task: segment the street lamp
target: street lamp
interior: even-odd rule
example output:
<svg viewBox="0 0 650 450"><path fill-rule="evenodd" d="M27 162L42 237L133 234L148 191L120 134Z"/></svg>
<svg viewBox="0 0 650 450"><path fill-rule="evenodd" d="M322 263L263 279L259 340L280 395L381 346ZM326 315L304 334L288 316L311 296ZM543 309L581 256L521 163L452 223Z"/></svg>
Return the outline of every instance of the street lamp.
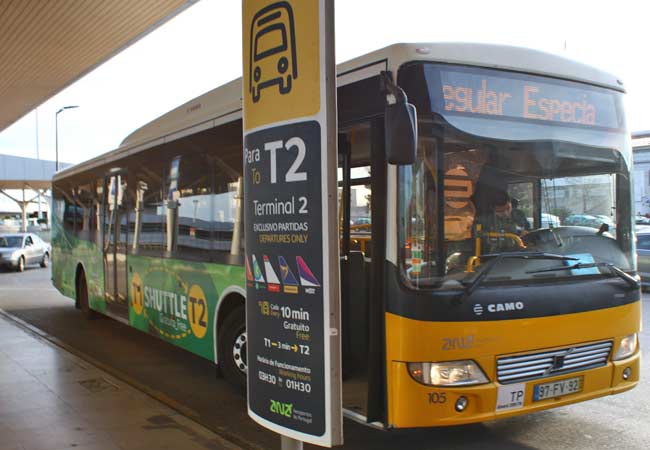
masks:
<svg viewBox="0 0 650 450"><path fill-rule="evenodd" d="M68 106L65 106L58 110L55 115L55 141L56 139L55 146L55 169L58 173L59 168L58 149L58 115L65 110L69 109L78 108L78 105L72 105Z"/></svg>

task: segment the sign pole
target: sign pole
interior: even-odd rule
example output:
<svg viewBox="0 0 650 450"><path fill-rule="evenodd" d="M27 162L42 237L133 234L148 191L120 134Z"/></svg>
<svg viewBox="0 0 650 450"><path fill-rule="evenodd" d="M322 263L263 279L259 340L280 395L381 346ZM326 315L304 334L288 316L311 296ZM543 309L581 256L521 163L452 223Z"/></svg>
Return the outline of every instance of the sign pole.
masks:
<svg viewBox="0 0 650 450"><path fill-rule="evenodd" d="M293 439L289 437L282 435L281 436L281 450L303 450L303 442L298 440Z"/></svg>
<svg viewBox="0 0 650 450"><path fill-rule="evenodd" d="M341 367L339 255L337 201L337 156L336 77L334 59L334 0L243 0L242 24L244 73L243 80L243 169L245 206L247 374L249 416L263 426L282 435L282 449L302 449L304 442L329 447L342 444Z"/></svg>

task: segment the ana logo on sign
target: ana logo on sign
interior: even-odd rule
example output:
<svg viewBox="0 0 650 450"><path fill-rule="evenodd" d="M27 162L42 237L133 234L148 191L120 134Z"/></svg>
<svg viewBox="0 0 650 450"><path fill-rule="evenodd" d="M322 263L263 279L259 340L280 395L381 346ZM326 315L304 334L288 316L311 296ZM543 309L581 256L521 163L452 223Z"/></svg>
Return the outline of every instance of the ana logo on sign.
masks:
<svg viewBox="0 0 650 450"><path fill-rule="evenodd" d="M270 411L273 413L279 414L290 418L292 415L293 407L293 403L285 403L270 399Z"/></svg>

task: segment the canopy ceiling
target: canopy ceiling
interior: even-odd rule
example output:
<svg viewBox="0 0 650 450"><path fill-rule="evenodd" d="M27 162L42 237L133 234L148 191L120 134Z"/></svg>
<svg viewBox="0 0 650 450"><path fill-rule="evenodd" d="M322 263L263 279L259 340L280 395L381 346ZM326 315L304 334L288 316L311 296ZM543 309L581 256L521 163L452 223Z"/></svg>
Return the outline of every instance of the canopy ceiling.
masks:
<svg viewBox="0 0 650 450"><path fill-rule="evenodd" d="M199 0L51 0L0 0L0 132L33 109L90 71Z"/></svg>

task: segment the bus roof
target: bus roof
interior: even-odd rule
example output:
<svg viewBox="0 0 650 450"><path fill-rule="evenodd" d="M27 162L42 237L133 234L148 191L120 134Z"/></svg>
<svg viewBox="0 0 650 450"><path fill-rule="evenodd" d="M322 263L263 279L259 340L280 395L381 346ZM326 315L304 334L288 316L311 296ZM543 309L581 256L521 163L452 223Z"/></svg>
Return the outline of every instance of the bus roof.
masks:
<svg viewBox="0 0 650 450"><path fill-rule="evenodd" d="M624 92L623 84L620 79L609 73L564 57L527 48L489 44L461 43L402 43L389 46L337 65L338 85L347 84L346 78L355 73L363 74L353 78L359 79L377 74L381 70L397 71L403 63L415 61L425 61L466 65L521 72L587 83ZM116 150L63 170L55 175L55 180L104 164L121 157L206 129L241 118L242 98L242 79L240 78L212 90L174 109L136 130L124 139Z"/></svg>

